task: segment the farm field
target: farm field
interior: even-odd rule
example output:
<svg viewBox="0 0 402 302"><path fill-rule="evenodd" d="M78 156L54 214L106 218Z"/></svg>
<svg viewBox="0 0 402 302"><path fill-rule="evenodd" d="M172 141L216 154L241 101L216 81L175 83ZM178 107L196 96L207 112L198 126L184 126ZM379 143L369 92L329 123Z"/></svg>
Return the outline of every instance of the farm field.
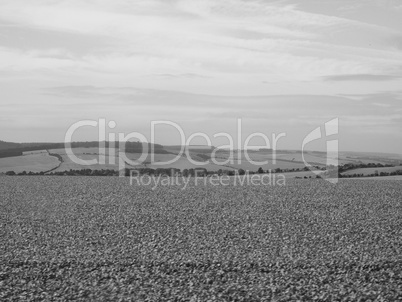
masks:
<svg viewBox="0 0 402 302"><path fill-rule="evenodd" d="M168 164L162 164L177 157L177 154L180 150L180 146L167 146L164 150L171 153L155 153L153 162L150 154L143 160L142 164L132 165L128 163L127 167L134 168L173 168L182 170L196 168L204 168L209 171L228 170L237 170L241 169L256 172L260 167L264 170L274 170L278 168L284 170L303 169L305 166L301 153L296 151L288 150L278 150L275 157L276 161L274 164L274 155L269 151L254 151L250 150L248 153L249 158L257 163L250 162L243 151L239 155L237 151L230 152L224 150L220 150L215 153L216 165L211 158L209 163L200 166L190 161L186 156L182 156L172 163ZM102 151L96 147L78 147L71 150L79 158L85 160L104 160L105 164L80 165L72 161L64 148L56 149L49 149L50 153L61 155L62 162L55 163L56 157L47 160L51 162L44 162L46 158L40 158L41 162L37 160L40 155L47 156L48 150L23 151L24 156L7 157L0 159L0 174L10 170L19 173L25 170L35 172L47 171L54 168L53 172L60 172L72 170L81 170L85 169L100 170L104 169L119 170L118 157L118 149L114 149L113 161L109 161L109 149L105 148L104 154L98 154ZM341 152L338 159L339 164L384 163L399 165L402 161L402 156L390 154L364 153L349 153ZM323 167L327 164L326 153L310 151L306 151L304 158L311 166L316 166ZM211 150L205 150L198 146L190 148L190 155L192 159L200 163L208 160ZM138 159L141 155L140 153L126 153L127 157L132 160ZM329 159L328 164L335 164L334 159ZM231 158L234 162L225 162ZM237 160L240 155L241 163ZM260 164L265 161L269 162L266 164ZM345 173L352 173L351 170Z"/></svg>
<svg viewBox="0 0 402 302"><path fill-rule="evenodd" d="M301 177L299 178L307 177L316 178L317 174L316 174L311 171L302 171L298 172L292 172L280 173L283 174L288 180L288 178L292 178ZM315 171L320 174L326 171Z"/></svg>
<svg viewBox="0 0 402 302"><path fill-rule="evenodd" d="M283 161L277 160L275 164L272 163L272 161L269 161L268 164L262 165L261 164L257 165L247 161L245 158L244 161L243 159L239 165L237 162L232 163L228 163L227 165L235 169L240 169L252 171L256 171L261 167L265 170L270 170L268 169L275 170L276 168L285 169L302 169L306 166L304 164L300 163L285 162Z"/></svg>
<svg viewBox="0 0 402 302"><path fill-rule="evenodd" d="M279 167L281 161L288 164L303 163L303 158L301 152L293 151L288 151L278 150L275 155ZM305 160L312 165L327 165L327 155L326 153L310 151L305 151L304 156ZM269 162L273 162L274 155L270 152L258 151L260 152L255 152L249 151L248 155L252 160L258 161L269 160ZM349 158L345 155L340 155L338 159L338 164L356 163L360 162L356 159ZM230 152L219 151L217 154L218 157L229 158ZM329 164L336 164L335 158L329 157ZM247 159L244 153L241 153L241 158L247 161ZM236 150L234 153L234 158L237 159L238 157Z"/></svg>
<svg viewBox="0 0 402 302"><path fill-rule="evenodd" d="M398 170L402 170L402 166L397 166L393 167L384 167L366 168L362 168L345 171L345 172L341 174L345 175L349 175L358 174L369 175L373 174L377 171L379 173L384 172L389 173L394 172Z"/></svg>
<svg viewBox="0 0 402 302"><path fill-rule="evenodd" d="M393 181L400 180L398 181L402 180L402 175L396 175L394 176L387 176L369 177L365 177L347 178L343 178L344 180L348 180L352 179L357 180L378 180L382 181L387 180L391 180ZM402 183L401 184L402 186Z"/></svg>
<svg viewBox="0 0 402 302"><path fill-rule="evenodd" d="M36 150L34 151L27 151L23 152L23 155L31 155L44 154L48 154L48 151L46 150Z"/></svg>
<svg viewBox="0 0 402 302"><path fill-rule="evenodd" d="M13 171L19 173L24 171L29 172L29 171L34 172L43 172L48 171L58 166L59 162L57 158L52 156L49 156L47 152L45 153L41 153L29 154L21 156L2 158L0 158L0 173L4 173L8 171Z"/></svg>
<svg viewBox="0 0 402 302"><path fill-rule="evenodd" d="M285 169L291 169L304 168L304 164L302 161L302 155L298 152L288 152L282 153L278 152L276 156L276 162L274 165L272 154L263 152L249 152L249 157L256 162L260 162L268 160L268 164L263 165L250 163L243 152L241 155L241 164L237 163L237 153L233 152L235 163L228 163L224 165L217 165L212 162L203 166L206 170L215 171L221 169L231 170L238 169L242 169L252 171L256 171L260 166L265 170L278 168ZM63 162L56 171L64 171L72 169L118 169L117 155L115 164L108 163L108 148L104 154L99 155L99 148L74 148L73 151L76 156L81 159L87 160L104 158L106 162L105 166L97 164L82 167L73 162L67 155L65 149L58 149L50 150L50 152L60 154L63 158ZM182 157L172 164L165 165L157 164L174 159L177 154L154 154L155 161L153 163L150 155L145 159L143 165L138 165L138 167L147 167L152 168L169 167L183 170L184 169L197 168L198 166L192 163L186 158ZM310 152L305 153L305 159L309 164L324 166L326 162L325 154ZM230 152L219 151L216 155L217 162L223 162L229 158ZM189 151L193 159L203 161L197 154L202 154L202 151ZM132 153L127 153L126 156L130 159L134 160L139 158L142 154ZM345 163L356 162L353 160L349 160L344 158L340 158L338 163ZM173 153L178 152L177 148L171 147L166 150ZM116 149L114 154L119 154Z"/></svg>
<svg viewBox="0 0 402 302"><path fill-rule="evenodd" d="M99 150L96 148L78 148L73 150L74 154L79 158L87 161L95 159L100 161L103 160L106 164L97 164L82 166L72 161L70 157L67 154L65 149L58 149L50 150L51 153L55 153L61 155L63 159L63 163L54 171L56 172L70 170L91 169L95 170L108 169L119 170L119 165L118 152L116 149L115 163L109 163L109 153L99 155ZM194 168L204 168L210 171L216 171L220 169L233 170L233 168L216 165L212 163L200 166L190 162L187 158L183 157L178 158L175 162L166 165L162 163L175 159L178 156L174 154L153 154L154 158L153 164L151 155L149 155L145 158L142 165L127 165L127 167L142 168L146 167L155 169L160 168L175 168L180 170ZM140 153L127 153L126 157L132 161L139 159L141 155ZM197 156L192 155L194 160L197 160Z"/></svg>
<svg viewBox="0 0 402 302"><path fill-rule="evenodd" d="M129 185L129 178L109 177L67 177L47 176L21 177L2 177L0 184L0 220L2 225L0 233L0 300L119 300L149 301L174 300L197 301L255 301L326 300L397 301L402 299L402 187L399 181L342 180L335 186L323 180L287 180L286 186L207 186L191 184L184 190L179 186L159 186L154 190L149 186Z"/></svg>
<svg viewBox="0 0 402 302"><path fill-rule="evenodd" d="M398 154L393 154L366 152L342 152L342 150L339 154L340 158L346 158L349 162L362 163L366 164L376 162L374 163L388 164L397 165L401 163L402 163L402 155Z"/></svg>
<svg viewBox="0 0 402 302"><path fill-rule="evenodd" d="M53 149L48 151L51 153L58 154L62 157L63 161L61 164L54 172L60 172L67 171L71 169L74 170L89 169L96 170L107 169L118 170L118 163L117 156L114 164L109 163L109 157L108 153L99 155L99 148L72 148L73 153L77 158L88 161L96 159L96 160L100 161L104 160L105 164L101 164L81 165L72 161L72 159L67 155L67 151L64 149Z"/></svg>

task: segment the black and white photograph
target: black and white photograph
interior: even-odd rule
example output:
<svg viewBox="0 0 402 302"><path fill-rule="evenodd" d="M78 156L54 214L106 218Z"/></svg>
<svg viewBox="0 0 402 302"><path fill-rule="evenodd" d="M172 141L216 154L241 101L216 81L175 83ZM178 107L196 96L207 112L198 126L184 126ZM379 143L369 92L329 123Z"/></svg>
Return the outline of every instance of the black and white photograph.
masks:
<svg viewBox="0 0 402 302"><path fill-rule="evenodd" d="M402 0L0 0L0 301L372 301L385 302L402 301Z"/></svg>

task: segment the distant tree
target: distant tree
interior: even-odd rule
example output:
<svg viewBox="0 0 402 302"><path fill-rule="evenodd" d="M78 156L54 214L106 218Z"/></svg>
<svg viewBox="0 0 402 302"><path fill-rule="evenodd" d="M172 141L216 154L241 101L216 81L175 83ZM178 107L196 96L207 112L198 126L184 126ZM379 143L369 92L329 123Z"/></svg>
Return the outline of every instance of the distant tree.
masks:
<svg viewBox="0 0 402 302"><path fill-rule="evenodd" d="M263 174L264 172L265 171L261 168L263 167L259 167L257 171L258 174Z"/></svg>
<svg viewBox="0 0 402 302"><path fill-rule="evenodd" d="M203 176L207 175L208 171L204 168L195 168L194 172L197 177L205 177Z"/></svg>
<svg viewBox="0 0 402 302"><path fill-rule="evenodd" d="M13 171L8 171L7 170L6 175L11 176L13 176L17 174Z"/></svg>
<svg viewBox="0 0 402 302"><path fill-rule="evenodd" d="M241 169L239 169L238 172L239 175L245 175L245 170Z"/></svg>
<svg viewBox="0 0 402 302"><path fill-rule="evenodd" d="M189 168L189 175L191 176L195 176L195 171L192 167L190 170Z"/></svg>

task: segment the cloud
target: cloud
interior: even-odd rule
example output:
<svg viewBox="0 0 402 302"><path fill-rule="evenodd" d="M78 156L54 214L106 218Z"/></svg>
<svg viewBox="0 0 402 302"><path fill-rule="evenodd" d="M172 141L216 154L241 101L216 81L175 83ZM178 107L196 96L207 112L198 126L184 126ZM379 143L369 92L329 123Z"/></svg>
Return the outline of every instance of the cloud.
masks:
<svg viewBox="0 0 402 302"><path fill-rule="evenodd" d="M264 117L269 118L277 116L283 120L300 115L310 116L330 116L334 117L349 116L378 116L382 118L394 113L395 109L401 107L398 94L387 92L379 94L371 94L355 96L305 95L292 95L226 96L207 94L186 93L179 91L166 90L144 89L132 87L107 87L85 86L62 86L60 87L51 87L43 89L44 95L66 98L72 101L77 100L81 103L95 104L106 104L108 100L113 100L114 107L127 108L134 106L140 106L144 109L148 108L150 112L157 110L163 111L168 107L173 110L178 109L198 110L191 114L203 112L208 113L208 116L214 117L234 118L243 116L259 119ZM211 108L217 111L211 114Z"/></svg>
<svg viewBox="0 0 402 302"><path fill-rule="evenodd" d="M198 79L204 79L211 78L211 77L199 74L191 73L186 73L184 74L155 74L154 76L165 78L181 78Z"/></svg>
<svg viewBox="0 0 402 302"><path fill-rule="evenodd" d="M345 9L350 1L292 0L281 1L213 0L67 0L2 0L0 5L0 88L8 104L1 113L19 121L23 118L34 122L36 116L47 121L44 112L65 124L80 118L97 118L104 116L128 123L135 116L135 126L140 128L140 122L160 118L185 120L194 124L203 121L202 125L213 130L223 124L242 116L254 122L256 128L289 125L293 128L310 127L326 118L336 117L343 118L351 131L360 124L367 128L378 127L394 133L400 125L393 122L386 126L383 117L390 116L396 121L401 108L400 88L402 84L401 61L402 63L400 23L395 17L401 12L387 1L362 1ZM19 108L24 115L18 115Z"/></svg>
<svg viewBox="0 0 402 302"><path fill-rule="evenodd" d="M377 103L376 102L372 103L372 104L379 107L388 108L392 106L390 104L382 103Z"/></svg>
<svg viewBox="0 0 402 302"><path fill-rule="evenodd" d="M57 69L53 62L39 60L29 52L64 50L72 61L68 72L78 71L82 74L89 71L100 74L119 73L123 78L132 75L175 75L175 81L181 81L187 75L195 74L213 78L255 77L259 82L276 79L283 81L313 80L317 77L348 74L388 74L390 69L401 61L402 55L384 43L375 47L367 47L368 43L379 43L389 36L396 36L392 31L379 26L340 17L318 14L298 9L298 5L285 5L281 2L226 0L217 2L211 0L177 1L133 1L118 0L113 2L88 0L82 1L29 1L13 0L0 3L0 17L8 26L5 32L6 38L0 45L13 51L22 59L13 61L14 69L32 71L38 64L50 71ZM165 79L170 81L172 77L166 76ZM26 61L36 61L31 64Z"/></svg>
<svg viewBox="0 0 402 302"><path fill-rule="evenodd" d="M330 81L387 81L394 80L402 78L402 74L401 76L389 75L383 75L363 74L352 74L350 75L336 75L324 77L325 80Z"/></svg>
<svg viewBox="0 0 402 302"><path fill-rule="evenodd" d="M28 51L17 50L8 48L0 47L0 67L4 73L10 72L8 73L24 72L23 76L25 77L30 72L41 70L54 70L71 67L76 65L76 62L70 53L63 49L30 50Z"/></svg>

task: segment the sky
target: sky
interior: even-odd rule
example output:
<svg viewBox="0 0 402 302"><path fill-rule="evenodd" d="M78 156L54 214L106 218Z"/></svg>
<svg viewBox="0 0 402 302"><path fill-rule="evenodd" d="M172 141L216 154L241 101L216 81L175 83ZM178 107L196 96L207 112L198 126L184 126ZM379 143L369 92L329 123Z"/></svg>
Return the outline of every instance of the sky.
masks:
<svg viewBox="0 0 402 302"><path fill-rule="evenodd" d="M71 125L79 121L104 119L116 122L116 127L107 131L126 134L136 131L150 139L151 121L170 121L180 126L187 138L198 132L205 133L216 147L225 144L227 140L214 139L213 134L225 132L236 138L238 118L242 120L242 143L249 134L260 132L270 137L274 134L286 133L276 147L284 149L300 149L303 139L316 128L335 118L339 118L339 146L341 150L402 153L402 0L282 0L135 0L0 0L0 140L20 142L60 142ZM171 145L180 143L177 129L163 124L155 128L155 142ZM97 128L84 126L75 132L74 140L97 140ZM325 138L310 145L312 149L325 149ZM203 139L195 139L192 143L204 143ZM262 142L257 138L253 142L258 146Z"/></svg>

